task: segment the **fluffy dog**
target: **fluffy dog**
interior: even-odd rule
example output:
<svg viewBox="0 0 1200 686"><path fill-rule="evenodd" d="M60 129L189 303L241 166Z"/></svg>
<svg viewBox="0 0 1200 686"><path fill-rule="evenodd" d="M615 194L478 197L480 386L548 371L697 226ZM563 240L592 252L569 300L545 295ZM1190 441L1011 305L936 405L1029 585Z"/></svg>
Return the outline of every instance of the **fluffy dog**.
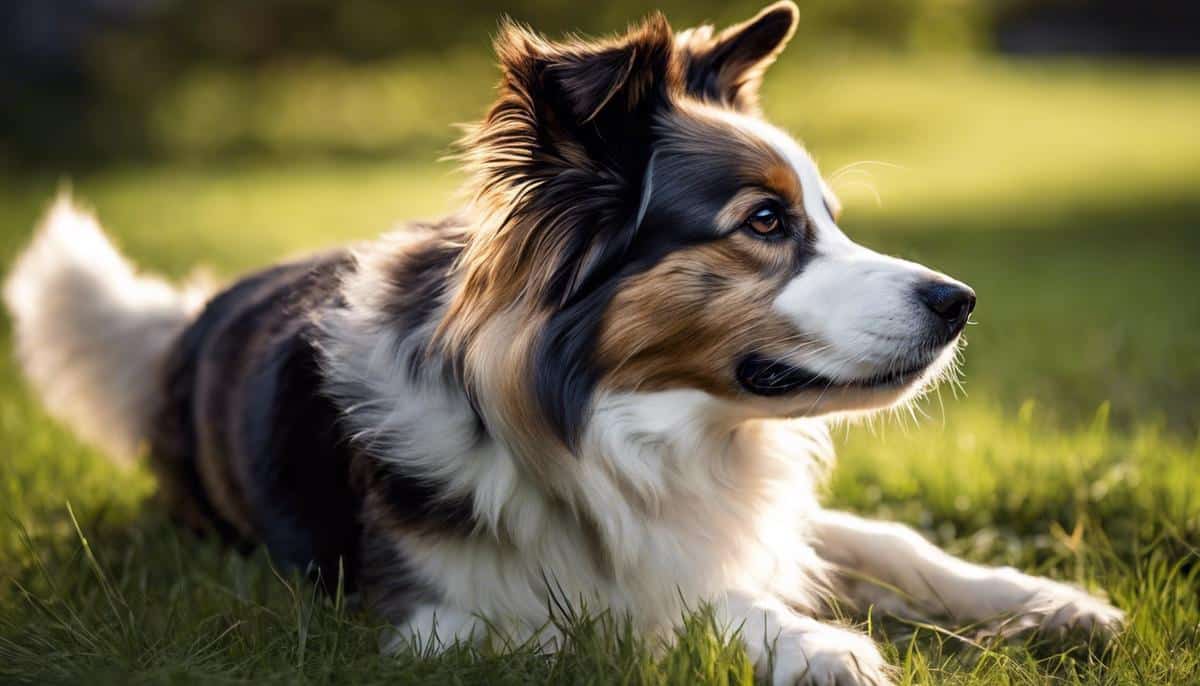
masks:
<svg viewBox="0 0 1200 686"><path fill-rule="evenodd" d="M471 198L453 218L406 228L369 245L268 268L208 297L139 274L112 248L93 219L64 199L57 203L9 278L6 293L23 368L51 411L118 456L148 450L171 513L188 526L240 544L263 544L278 561L354 588L394 629L385 648L479 640L491 629L557 643L548 619L555 594L629 617L647 635L669 635L687 608L710 604L720 622L739 633L762 674L777 683L885 683L889 668L868 636L828 621L831 598L844 606L961 622L1013 618L1044 628L1080 627L1109 636L1120 626L1121 612L1073 586L951 558L908 528L821 509L814 487L832 460L825 418L892 406L932 385L949 366L976 297L967 286L942 274L856 245L837 227L839 205L801 145L762 118L756 99L761 79L794 31L796 7L784 1L721 33L705 26L677 33L657 14L611 40L554 42L507 22L495 42L502 72L497 100L461 142Z"/></svg>

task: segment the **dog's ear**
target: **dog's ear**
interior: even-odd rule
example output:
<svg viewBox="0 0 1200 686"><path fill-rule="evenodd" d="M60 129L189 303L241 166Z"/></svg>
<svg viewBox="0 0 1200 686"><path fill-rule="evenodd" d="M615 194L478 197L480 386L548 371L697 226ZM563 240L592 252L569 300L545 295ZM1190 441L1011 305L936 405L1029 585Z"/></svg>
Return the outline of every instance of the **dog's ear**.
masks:
<svg viewBox="0 0 1200 686"><path fill-rule="evenodd" d="M687 92L695 97L753 113L757 112L758 92L764 72L775 60L793 35L798 17L797 6L790 0L782 0L767 7L754 17L714 35L713 27L705 25L680 33L677 41Z"/></svg>
<svg viewBox="0 0 1200 686"><path fill-rule="evenodd" d="M503 22L496 46L503 74L499 99L467 145L487 186L533 189L515 211L528 217L527 227L532 233L524 249L553 255L557 264L545 289L547 298L562 306L607 274L615 259L629 246L636 232L638 209L653 151L654 121L682 88L674 53L674 35L665 18L657 12L615 39L552 42L513 22Z"/></svg>
<svg viewBox="0 0 1200 686"><path fill-rule="evenodd" d="M666 18L657 12L619 37L606 40L577 40L552 42L511 21L503 22L495 45L507 88L521 95L543 144L556 148L545 152L572 155L571 144L582 144L590 151L609 156L628 146L630 139L636 140L649 133L655 108L666 104L666 94L679 79L672 75L674 37Z"/></svg>

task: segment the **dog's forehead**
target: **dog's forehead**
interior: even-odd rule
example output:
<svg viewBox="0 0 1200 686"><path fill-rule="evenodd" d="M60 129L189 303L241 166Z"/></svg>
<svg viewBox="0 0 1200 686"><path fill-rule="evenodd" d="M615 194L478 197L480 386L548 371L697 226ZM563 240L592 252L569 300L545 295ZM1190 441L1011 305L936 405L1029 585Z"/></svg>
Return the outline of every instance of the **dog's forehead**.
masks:
<svg viewBox="0 0 1200 686"><path fill-rule="evenodd" d="M826 207L825 198L830 192L812 158L800 143L783 130L758 117L744 114L727 108L700 103L688 103L679 109L667 138L674 136L676 143L668 146L674 150L684 149L694 156L707 158L719 168L742 177L736 180L743 183L765 183L773 190L803 205L807 212L821 223L834 221Z"/></svg>
<svg viewBox="0 0 1200 686"><path fill-rule="evenodd" d="M725 109L711 108L715 110L713 115L723 119L731 125L756 137L772 147L775 151L785 159L796 176L803 194L804 204L811 215L827 215L824 199L829 190L815 162L804 147L785 131L760 118ZM832 217L827 218L832 222Z"/></svg>

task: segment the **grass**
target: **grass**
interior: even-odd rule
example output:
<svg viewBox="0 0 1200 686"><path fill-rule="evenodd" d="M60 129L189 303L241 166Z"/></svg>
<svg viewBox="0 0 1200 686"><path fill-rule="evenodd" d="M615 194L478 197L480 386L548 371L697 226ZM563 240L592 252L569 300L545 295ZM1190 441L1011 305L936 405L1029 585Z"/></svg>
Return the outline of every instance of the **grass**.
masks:
<svg viewBox="0 0 1200 686"><path fill-rule="evenodd" d="M977 646L933 629L877 619L870 624L906 683L991 684L1186 684L1200 675L1200 283L1194 260L1200 255L1200 135L1200 68L1133 65L863 58L815 63L784 60L770 78L765 102L773 119L803 135L828 172L870 158L831 176L848 205L844 228L864 243L931 264L975 285L981 299L966 356L966 395L945 389L915 411L839 429L840 461L825 498L832 505L908 522L957 554L989 564L1009 564L1102 590L1129 613L1130 627L1106 655L1043 641ZM664 652L637 640L614 617L564 618L577 641L554 657L523 646L381 660L376 652L379 627L348 602L316 596L310 584L277 575L261 552L242 557L175 531L150 501L154 482L144 469L119 470L44 416L17 378L5 319L0 339L0 683L244 683L744 683L753 680L744 655L699 614L689 620L676 647ZM449 207L456 179L449 165L431 163L452 133L442 123L472 117L486 97L487 61L464 58L441 64L352 67L314 64L247 78L210 73L180 84L157 118L170 160L150 165L103 167L75 177L74 185L139 264L173 275L184 275L198 259L225 277L291 253L374 235L399 218L431 216ZM0 186L0 260L11 260L60 180L10 172ZM322 83L338 85L335 106L321 107ZM452 72L456 88L445 98L434 85Z"/></svg>

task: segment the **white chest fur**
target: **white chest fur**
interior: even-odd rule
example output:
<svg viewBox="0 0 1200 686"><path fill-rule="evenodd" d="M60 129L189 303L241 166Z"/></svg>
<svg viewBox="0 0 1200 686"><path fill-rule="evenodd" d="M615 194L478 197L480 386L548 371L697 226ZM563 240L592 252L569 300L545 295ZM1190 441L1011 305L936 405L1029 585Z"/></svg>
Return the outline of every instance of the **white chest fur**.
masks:
<svg viewBox="0 0 1200 686"><path fill-rule="evenodd" d="M628 614L643 631L664 631L680 620L686 606L694 609L730 590L772 588L798 605L810 606L825 569L806 542L805 520L815 506L814 485L830 451L824 424L811 420L738 422L719 402L703 392L684 391L600 396L576 465L570 492L555 496L513 477L519 470L479 475L473 486L476 503L485 503L491 530L467 539L420 537L409 542L403 551L421 577L438 587L446 604L516 629L536 628L546 621L551 593L573 605ZM472 462L513 460L494 444L485 444Z"/></svg>

